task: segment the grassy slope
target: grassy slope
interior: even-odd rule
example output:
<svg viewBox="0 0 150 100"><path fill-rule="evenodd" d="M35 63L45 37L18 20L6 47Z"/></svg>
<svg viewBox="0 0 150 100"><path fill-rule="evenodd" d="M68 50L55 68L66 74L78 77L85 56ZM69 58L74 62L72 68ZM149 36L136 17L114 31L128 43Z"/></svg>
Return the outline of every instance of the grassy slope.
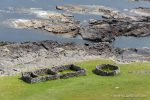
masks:
<svg viewBox="0 0 150 100"><path fill-rule="evenodd" d="M145 74L141 73L138 74L134 73L129 73L129 70L133 71L137 71L146 70L150 72L150 63L141 63L125 64L121 64L119 65L121 69L121 74L114 77L106 77L98 76L92 73L92 71L95 67L97 64L108 63L113 63L112 61L104 60L96 60L94 61L90 61L78 63L77 65L81 65L79 66L86 68L88 72L87 76L83 76L74 78L44 82L36 84L27 84L17 78L19 78L18 76L12 77L4 77L0 78L0 100L150 100L150 73Z"/></svg>

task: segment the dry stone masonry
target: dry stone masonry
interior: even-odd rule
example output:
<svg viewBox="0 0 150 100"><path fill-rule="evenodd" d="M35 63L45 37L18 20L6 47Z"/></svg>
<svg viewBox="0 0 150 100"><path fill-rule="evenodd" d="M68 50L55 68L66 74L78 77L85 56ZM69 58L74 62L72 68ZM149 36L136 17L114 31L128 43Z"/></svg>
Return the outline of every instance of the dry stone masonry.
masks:
<svg viewBox="0 0 150 100"><path fill-rule="evenodd" d="M68 65L64 66L50 68L47 68L38 70L31 72L26 72L22 73L22 80L23 80L28 83L35 83L51 80L60 79L64 79L72 77L82 76L86 75L86 70L74 65ZM61 72L66 70L72 70L72 72L67 72L63 74L59 73L60 72Z"/></svg>
<svg viewBox="0 0 150 100"><path fill-rule="evenodd" d="M97 65L95 70L94 71L95 74L103 76L115 76L115 75L120 73L120 68L117 66L109 64L104 64L100 65Z"/></svg>

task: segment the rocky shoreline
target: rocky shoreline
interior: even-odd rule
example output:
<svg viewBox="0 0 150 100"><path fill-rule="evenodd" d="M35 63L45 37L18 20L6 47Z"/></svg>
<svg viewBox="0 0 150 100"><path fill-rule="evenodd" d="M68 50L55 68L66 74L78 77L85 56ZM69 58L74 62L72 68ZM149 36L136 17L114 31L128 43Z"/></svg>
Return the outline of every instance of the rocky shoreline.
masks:
<svg viewBox="0 0 150 100"><path fill-rule="evenodd" d="M143 49L123 49L115 48L108 42L103 42L88 44L80 45L82 44L68 43L63 43L52 41L41 41L37 42L31 42L17 43L13 43L1 42L0 45L0 76L4 76L15 75L21 73L21 72L30 71L43 68L61 65L77 62L83 60L98 59L103 58L116 60L114 61L124 63L130 62L141 61L150 61L150 49L147 48Z"/></svg>
<svg viewBox="0 0 150 100"><path fill-rule="evenodd" d="M150 48L143 48L139 49L133 48L122 49L120 48L116 48L111 44L115 39L117 37L122 36L145 37L150 36L150 18L149 14L150 12L149 8L141 8L141 7L130 10L128 13L134 13L138 15L130 15L108 7L100 6L78 5L65 5L63 6L56 6L56 9L64 11L66 13L46 13L42 14L42 18L28 19L17 19L9 20L9 25L18 28L28 28L47 31L47 32L55 34L60 34L63 36L67 34L70 37L74 37L80 35L84 40L95 41L91 43L80 44L70 43L65 43L54 41L46 40L48 41L26 42L21 43L5 42L0 42L0 76L4 76L15 75L26 71L30 71L43 68L73 63L83 60L97 59L101 58L112 59L116 61L116 62L125 63L140 61L150 61ZM97 14L102 16L102 19L91 19L85 24L81 24L81 22L76 20L72 14L73 13L84 14L88 13L89 14ZM138 14L142 14L142 16Z"/></svg>
<svg viewBox="0 0 150 100"><path fill-rule="evenodd" d="M97 42L112 42L116 39L114 38L120 36L124 36L143 37L150 36L150 17L149 12L150 14L150 8L143 8L141 7L132 9L128 11L128 13L135 14L137 15L132 15L118 11L118 10L103 6L99 6L81 5L65 5L63 6L56 6L56 9L64 11L64 13L45 13L43 14L41 19L36 19L38 18L32 19L17 19L9 20L8 24L13 27L18 28L26 28L39 30L43 30L53 34L71 37L75 37L79 35L83 38L81 39ZM82 24L80 21L76 20L72 14L72 13L81 14L96 14L102 16L102 19L97 20L95 19L90 19L86 24Z"/></svg>

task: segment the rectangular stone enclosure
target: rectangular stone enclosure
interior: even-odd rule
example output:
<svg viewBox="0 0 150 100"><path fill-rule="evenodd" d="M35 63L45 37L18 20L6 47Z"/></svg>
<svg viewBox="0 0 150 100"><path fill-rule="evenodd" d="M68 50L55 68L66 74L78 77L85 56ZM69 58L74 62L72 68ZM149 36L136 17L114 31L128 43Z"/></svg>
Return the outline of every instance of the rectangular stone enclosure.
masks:
<svg viewBox="0 0 150 100"><path fill-rule="evenodd" d="M70 65L62 66L49 68L41 69L34 71L30 72L26 72L22 73L22 77L21 77L23 81L27 82L28 83L32 83L30 84L35 83L51 80L60 79L64 79L72 77L82 76L86 75L86 70L77 66L76 66L72 64ZM61 73L59 73L67 70L71 70L71 72Z"/></svg>

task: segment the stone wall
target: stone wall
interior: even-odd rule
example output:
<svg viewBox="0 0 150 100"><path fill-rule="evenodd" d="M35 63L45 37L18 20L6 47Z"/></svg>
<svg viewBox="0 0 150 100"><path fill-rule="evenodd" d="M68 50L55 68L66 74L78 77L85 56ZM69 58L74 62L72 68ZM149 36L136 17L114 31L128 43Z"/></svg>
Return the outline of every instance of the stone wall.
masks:
<svg viewBox="0 0 150 100"><path fill-rule="evenodd" d="M103 64L101 65L97 65L95 70L93 72L98 75L105 76L113 76L119 73L120 73L120 68L118 66L107 64ZM105 71L104 68L109 68L110 71Z"/></svg>
<svg viewBox="0 0 150 100"><path fill-rule="evenodd" d="M49 68L42 69L31 72L26 72L22 73L22 80L23 80L28 83L36 83L50 80L61 79L65 79L67 78L81 76L86 75L86 70L77 66L73 65L67 65L65 66L61 66L57 67ZM58 73L66 70L71 70L74 72L63 73L65 74L62 74Z"/></svg>

